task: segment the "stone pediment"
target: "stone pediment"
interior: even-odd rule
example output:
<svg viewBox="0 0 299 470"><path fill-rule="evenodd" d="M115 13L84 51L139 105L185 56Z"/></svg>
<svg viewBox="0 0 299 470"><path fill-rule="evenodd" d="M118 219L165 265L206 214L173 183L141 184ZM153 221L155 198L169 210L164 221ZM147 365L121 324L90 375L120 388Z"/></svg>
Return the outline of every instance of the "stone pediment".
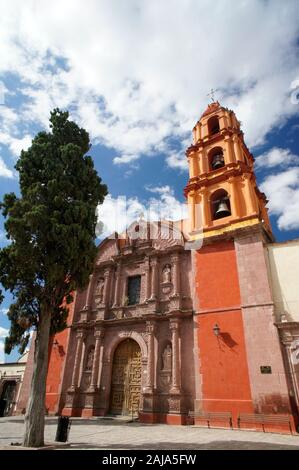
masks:
<svg viewBox="0 0 299 470"><path fill-rule="evenodd" d="M184 238L182 233L173 223L169 221L149 222L143 220L139 221L136 221L131 224L126 231L125 238L122 240L121 253L131 253L137 249L138 251L145 250L149 248L160 251L163 251L175 246L184 246Z"/></svg>

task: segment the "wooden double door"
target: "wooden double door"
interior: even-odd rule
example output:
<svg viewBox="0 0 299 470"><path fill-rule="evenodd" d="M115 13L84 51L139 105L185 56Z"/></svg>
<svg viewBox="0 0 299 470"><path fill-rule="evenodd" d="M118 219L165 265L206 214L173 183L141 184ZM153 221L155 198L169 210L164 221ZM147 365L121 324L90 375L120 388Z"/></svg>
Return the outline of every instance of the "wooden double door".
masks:
<svg viewBox="0 0 299 470"><path fill-rule="evenodd" d="M116 415L135 415L138 413L141 389L141 351L137 342L131 339L126 339L120 343L115 351L113 361L111 388L110 405L110 413Z"/></svg>

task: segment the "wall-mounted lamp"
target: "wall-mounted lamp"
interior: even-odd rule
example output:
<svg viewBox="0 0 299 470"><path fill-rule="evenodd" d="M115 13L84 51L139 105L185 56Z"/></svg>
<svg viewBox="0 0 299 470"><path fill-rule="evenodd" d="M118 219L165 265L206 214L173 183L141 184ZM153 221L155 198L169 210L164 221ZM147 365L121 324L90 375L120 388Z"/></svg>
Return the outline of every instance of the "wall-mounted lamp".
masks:
<svg viewBox="0 0 299 470"><path fill-rule="evenodd" d="M213 327L213 331L215 336L218 337L220 334L220 328L218 324L216 323Z"/></svg>
<svg viewBox="0 0 299 470"><path fill-rule="evenodd" d="M53 347L58 347L59 344L56 338L53 343Z"/></svg>

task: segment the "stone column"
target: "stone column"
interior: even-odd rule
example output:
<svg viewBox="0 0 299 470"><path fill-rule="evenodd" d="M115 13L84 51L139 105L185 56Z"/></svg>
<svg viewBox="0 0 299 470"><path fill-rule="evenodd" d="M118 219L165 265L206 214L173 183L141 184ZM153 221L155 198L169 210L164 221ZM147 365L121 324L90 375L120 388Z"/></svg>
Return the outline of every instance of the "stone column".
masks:
<svg viewBox="0 0 299 470"><path fill-rule="evenodd" d="M195 222L196 217L195 216L195 208L196 210L195 203L195 190L194 192L193 190L188 193L188 205L189 215L190 227L190 231L194 231L196 227Z"/></svg>
<svg viewBox="0 0 299 470"><path fill-rule="evenodd" d="M222 114L219 118L219 125L220 131L228 128L228 123L227 116L224 114Z"/></svg>
<svg viewBox="0 0 299 470"><path fill-rule="evenodd" d="M151 281L151 300L156 300L158 295L158 259L156 258L152 258L151 263L152 274Z"/></svg>
<svg viewBox="0 0 299 470"><path fill-rule="evenodd" d="M181 359L180 357L179 334L179 328L180 320L176 318L170 320L170 328L172 335L172 386L170 392L173 394L179 394L181 390L181 376L180 378L181 370L180 363Z"/></svg>
<svg viewBox="0 0 299 470"><path fill-rule="evenodd" d="M209 167L207 153L205 148L202 148L201 154L202 168L202 173L205 173L209 172Z"/></svg>
<svg viewBox="0 0 299 470"><path fill-rule="evenodd" d="M119 305L119 293L121 274L121 263L119 262L116 269L116 279L115 283L114 300L113 307L115 307Z"/></svg>
<svg viewBox="0 0 299 470"><path fill-rule="evenodd" d="M96 329L95 331L95 335L96 339L95 344L94 359L92 368L91 379L89 390L89 391L93 392L96 390L97 386L99 367L100 351L102 340L104 336L104 330L102 329Z"/></svg>
<svg viewBox="0 0 299 470"><path fill-rule="evenodd" d="M239 139L237 135L235 134L233 137L233 144L235 157L236 161L244 161L241 149L241 144Z"/></svg>
<svg viewBox="0 0 299 470"><path fill-rule="evenodd" d="M148 354L147 371L146 388L145 392L148 393L153 393L154 383L154 367L155 363L154 346L154 338L155 326L154 322L152 322L148 321L147 323L146 321L146 329L148 340Z"/></svg>
<svg viewBox="0 0 299 470"><path fill-rule="evenodd" d="M299 340L297 346L297 347L291 344L291 345L286 346L287 357L289 365L291 376L290 378L293 389L294 398L298 409L299 411L299 373L298 369L296 372L294 365L294 357L297 362L298 358L294 355L294 351L297 351L297 355L298 355L299 345Z"/></svg>
<svg viewBox="0 0 299 470"><path fill-rule="evenodd" d="M286 374L289 392L289 396L292 412L297 414L299 410L299 370L298 366L299 356L299 322L288 322L283 314L281 317L280 323L275 323L279 331L280 340L282 344L286 366Z"/></svg>
<svg viewBox="0 0 299 470"><path fill-rule="evenodd" d="M175 296L179 296L180 294L180 272L179 265L180 257L179 253L175 253L171 255L171 259L173 270L172 268L173 274L173 284L174 288L173 295Z"/></svg>
<svg viewBox="0 0 299 470"><path fill-rule="evenodd" d="M150 269L149 259L147 258L146 257L145 264L145 297L144 301L146 301L150 298L151 294Z"/></svg>
<svg viewBox="0 0 299 470"><path fill-rule="evenodd" d="M91 307L91 298L92 292L93 280L94 276L92 273L89 277L89 282L87 290L86 299L85 303L84 310L89 310Z"/></svg>
<svg viewBox="0 0 299 470"><path fill-rule="evenodd" d="M189 153L188 157L189 163L190 173L189 171L190 177L191 178L193 178L198 176L199 172L198 156L196 151L195 150L191 150Z"/></svg>
<svg viewBox="0 0 299 470"><path fill-rule="evenodd" d="M243 177L246 206L248 211L248 215L252 214L257 212L255 201L253 196L251 179L251 175L249 174L244 174Z"/></svg>
<svg viewBox="0 0 299 470"><path fill-rule="evenodd" d="M202 124L202 129L201 127L202 133L201 131L202 139L207 140L209 137L208 127L207 123L203 123L205 124Z"/></svg>
<svg viewBox="0 0 299 470"><path fill-rule="evenodd" d="M103 298L103 302L105 306L108 306L109 304L109 293L110 275L111 269L109 268L105 270L104 275L104 279L105 281L104 285Z"/></svg>
<svg viewBox="0 0 299 470"><path fill-rule="evenodd" d="M238 190L236 186L237 182L235 178L229 178L228 180L230 187L230 197L231 213L234 218L240 217L239 200Z"/></svg>
<svg viewBox="0 0 299 470"><path fill-rule="evenodd" d="M78 378L82 357L82 352L84 336L85 336L84 331L80 330L78 330L76 335L77 341L73 371L71 385L71 390L74 391L79 385L78 381L79 377Z"/></svg>
<svg viewBox="0 0 299 470"><path fill-rule="evenodd" d="M232 163L236 161L236 160L232 143L231 138L230 136L226 136L224 140L225 144L226 154L227 157L225 163L226 164Z"/></svg>
<svg viewBox="0 0 299 470"><path fill-rule="evenodd" d="M202 209L202 227L208 227L211 223L211 214L209 198L209 191L207 188L203 188L201 192L201 197L202 197L201 201Z"/></svg>

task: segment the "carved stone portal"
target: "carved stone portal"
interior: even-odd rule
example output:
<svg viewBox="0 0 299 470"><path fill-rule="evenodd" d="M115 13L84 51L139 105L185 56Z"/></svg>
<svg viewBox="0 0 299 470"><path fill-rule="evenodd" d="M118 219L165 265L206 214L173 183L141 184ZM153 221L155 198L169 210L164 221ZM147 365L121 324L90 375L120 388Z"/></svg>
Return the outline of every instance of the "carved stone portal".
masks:
<svg viewBox="0 0 299 470"><path fill-rule="evenodd" d="M120 414L125 415L137 414L139 409L141 386L141 351L139 346L133 339L126 339L119 344L114 354L113 363L111 387L110 413L118 415Z"/></svg>

